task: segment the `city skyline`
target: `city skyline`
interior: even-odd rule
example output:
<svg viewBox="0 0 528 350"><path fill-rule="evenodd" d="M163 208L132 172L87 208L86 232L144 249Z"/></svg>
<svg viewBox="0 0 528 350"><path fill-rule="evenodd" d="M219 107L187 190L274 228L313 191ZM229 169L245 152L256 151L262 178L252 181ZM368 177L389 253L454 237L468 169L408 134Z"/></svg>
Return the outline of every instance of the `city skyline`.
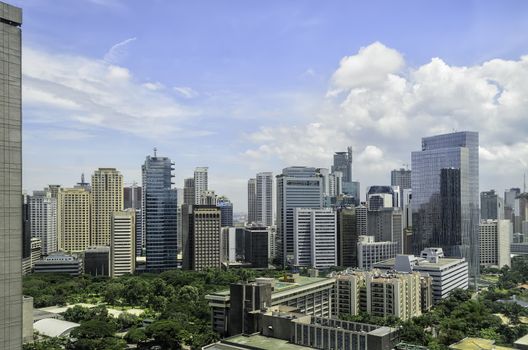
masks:
<svg viewBox="0 0 528 350"><path fill-rule="evenodd" d="M297 3L264 6L237 2L225 8L215 3L150 5L148 15L158 17L160 25L137 26L146 10L140 2L108 1L85 1L74 7L52 3L62 10L50 11L51 2L13 3L24 6L26 19L23 62L24 134L24 189L29 193L56 182L71 187L83 173L90 174L99 167L116 167L124 176L126 183L141 182L141 164L153 147L176 162L175 181L179 188L198 166L210 167L209 187L233 200L235 212L246 212L245 183L257 172L271 171L277 175L284 167L300 165L331 168L333 152L354 148L354 177L363 187L390 183L390 171L410 162L410 152L418 147L421 137L459 130L478 131L481 136L481 190L494 189L499 193L510 187L521 187L528 154L524 118L526 109L521 97L526 91L526 50L523 44L527 36L526 3L513 2L507 7L493 1L476 7L471 3L448 2L424 5L414 1L401 6L386 3L321 5ZM448 14L450 28L440 25ZM501 169L508 169L509 177L503 178Z"/></svg>

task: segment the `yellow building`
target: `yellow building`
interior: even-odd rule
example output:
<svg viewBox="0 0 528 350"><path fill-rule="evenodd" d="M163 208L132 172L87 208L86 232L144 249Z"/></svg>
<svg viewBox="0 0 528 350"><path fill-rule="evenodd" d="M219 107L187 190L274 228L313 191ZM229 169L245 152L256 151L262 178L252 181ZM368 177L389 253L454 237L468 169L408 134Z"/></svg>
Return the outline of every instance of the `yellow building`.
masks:
<svg viewBox="0 0 528 350"><path fill-rule="evenodd" d="M90 246L90 205L91 199L90 194L85 188L68 188L58 191L58 201L59 205L58 216L58 241L59 249L70 252L78 252L83 251Z"/></svg>
<svg viewBox="0 0 528 350"><path fill-rule="evenodd" d="M92 174L91 195L91 245L100 246L109 246L111 241L112 221L112 213L123 210L123 178L119 171L114 168L100 168Z"/></svg>

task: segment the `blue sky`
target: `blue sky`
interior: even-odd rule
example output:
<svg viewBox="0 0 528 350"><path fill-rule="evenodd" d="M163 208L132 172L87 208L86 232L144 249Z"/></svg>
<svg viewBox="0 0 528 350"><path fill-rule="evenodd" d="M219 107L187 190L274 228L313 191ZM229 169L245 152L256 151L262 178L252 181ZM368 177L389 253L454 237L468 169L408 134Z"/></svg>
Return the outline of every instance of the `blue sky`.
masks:
<svg viewBox="0 0 528 350"><path fill-rule="evenodd" d="M114 166L123 172L126 182L140 181L140 166L153 147L176 162L176 185L180 187L196 166L210 166L210 188L233 199L236 211L246 211L246 181L258 171L278 171L288 165L330 166L332 152L353 144L355 155L355 176L364 186L389 183L389 170L410 161L410 152L420 148L420 137L439 132L468 129L481 132L481 189L520 186L528 157L528 58L521 58L528 53L528 3L524 1L208 1L35 0L11 2L24 8L24 188L30 192L53 182L71 187L83 172L89 176L95 168Z"/></svg>

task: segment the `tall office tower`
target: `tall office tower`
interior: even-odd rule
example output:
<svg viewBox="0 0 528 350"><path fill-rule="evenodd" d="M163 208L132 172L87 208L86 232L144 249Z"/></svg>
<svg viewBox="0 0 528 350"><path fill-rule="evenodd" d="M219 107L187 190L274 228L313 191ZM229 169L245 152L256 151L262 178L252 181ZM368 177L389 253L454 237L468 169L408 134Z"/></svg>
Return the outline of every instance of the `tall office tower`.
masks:
<svg viewBox="0 0 528 350"><path fill-rule="evenodd" d="M174 163L167 157L158 157L155 152L154 156L147 156L145 162L142 167L142 189L143 227L142 231L145 237L146 255L146 269L152 271L161 271L177 267L177 191L171 188L174 167Z"/></svg>
<svg viewBox="0 0 528 350"><path fill-rule="evenodd" d="M0 69L0 98L3 110L0 116L1 130L0 153L2 157L0 161L0 192L2 196L0 203L0 248L1 252L0 257L0 278L2 287L0 291L0 309L2 310L0 318L0 348L13 350L22 349L22 294L21 278L22 244L22 164L21 141L21 38L22 9L0 2L0 24L2 40L0 46L3 64Z"/></svg>
<svg viewBox="0 0 528 350"><path fill-rule="evenodd" d="M138 185L134 182L131 186L124 187L123 190L123 205L124 209L128 209L131 208L139 210L141 209L141 201L142 197L141 192L141 186L136 186Z"/></svg>
<svg viewBox="0 0 528 350"><path fill-rule="evenodd" d="M255 225L244 228L245 244L244 250L245 262L250 263L252 268L269 268L269 254L269 234L268 227Z"/></svg>
<svg viewBox="0 0 528 350"><path fill-rule="evenodd" d="M502 198L496 194L494 190L486 191L480 193L481 209L481 219L484 220L504 220L504 202Z"/></svg>
<svg viewBox="0 0 528 350"><path fill-rule="evenodd" d="M25 192L22 196L22 270L24 275L31 272L31 223L29 203L29 196Z"/></svg>
<svg viewBox="0 0 528 350"><path fill-rule="evenodd" d="M399 190L398 194L399 200L399 206L403 208L403 203L402 199L404 196L404 190L411 189L411 170L401 168L398 170L395 169L391 171L391 187L399 186Z"/></svg>
<svg viewBox="0 0 528 350"><path fill-rule="evenodd" d="M82 252L90 246L90 217L91 197L89 192L82 188L65 188L58 192L58 203L60 215L59 226L59 234L58 241L59 249L68 252Z"/></svg>
<svg viewBox="0 0 528 350"><path fill-rule="evenodd" d="M186 178L185 180L184 178L183 199L183 203L191 205L195 204L195 193L194 182L194 178Z"/></svg>
<svg viewBox="0 0 528 350"><path fill-rule="evenodd" d="M402 203L403 217L403 227L405 228L412 227L412 210L411 206L412 196L412 190L410 189L403 189L403 194L401 199Z"/></svg>
<svg viewBox="0 0 528 350"><path fill-rule="evenodd" d="M256 183L256 178L252 178L248 180L248 217L247 219L248 223L253 223L257 222L257 204Z"/></svg>
<svg viewBox="0 0 528 350"><path fill-rule="evenodd" d="M182 215L182 206L184 203L184 189L180 188L176 188L177 204L177 243L178 259L180 263L181 261L181 256L183 244L183 238Z"/></svg>
<svg viewBox="0 0 528 350"><path fill-rule="evenodd" d="M92 198L91 207L91 245L98 246L109 246L110 242L112 226L112 213L123 210L123 176L114 168L99 168L92 176L92 185L91 194Z"/></svg>
<svg viewBox="0 0 528 350"><path fill-rule="evenodd" d="M295 208L293 212L294 252L294 265L299 266L319 268L329 268L337 265L336 226L336 214L331 208L319 209Z"/></svg>
<svg viewBox="0 0 528 350"><path fill-rule="evenodd" d="M200 204L200 200L202 193L203 192L208 190L208 167L196 167L194 173L194 186L195 200L194 204Z"/></svg>
<svg viewBox="0 0 528 350"><path fill-rule="evenodd" d="M273 172L261 172L256 175L256 221L261 224L267 226L273 226L273 206L272 202L273 188Z"/></svg>
<svg viewBox="0 0 528 350"><path fill-rule="evenodd" d="M391 186L370 186L367 190L367 198L366 198L369 210L377 210L381 208L388 208L394 206L394 192Z"/></svg>
<svg viewBox="0 0 528 350"><path fill-rule="evenodd" d="M112 214L112 226L110 250L111 272L111 277L116 277L128 274L133 274L135 270L135 247L135 225L136 221L135 216L135 209L131 208L123 211L117 211Z"/></svg>
<svg viewBox="0 0 528 350"><path fill-rule="evenodd" d="M333 165L331 168L332 172L340 171L343 175L343 182L347 182L349 183L353 181L352 178L352 146L348 146L346 152L335 152L333 159Z"/></svg>
<svg viewBox="0 0 528 350"><path fill-rule="evenodd" d="M357 249L356 249L358 238L358 225L357 221L356 208L352 207L346 207L337 209L337 265L345 267L357 267Z"/></svg>
<svg viewBox="0 0 528 350"><path fill-rule="evenodd" d="M233 225L233 205L231 201L227 198L226 197L222 197L217 201L217 205L220 209L221 213L221 226L224 227L232 227Z"/></svg>
<svg viewBox="0 0 528 350"><path fill-rule="evenodd" d="M470 266L470 275L477 278L479 271L479 187L478 132L458 132L454 133L422 138L422 151L412 152L412 190L413 198L412 202L413 214L413 254L419 254L425 247L441 247L446 255L452 257L464 257Z"/></svg>
<svg viewBox="0 0 528 350"><path fill-rule="evenodd" d="M367 217L367 228L368 236L374 236L376 241L379 242L388 241L398 243L397 253L402 255L404 246L403 235L403 225L402 210L399 208L381 208L374 211L369 210Z"/></svg>
<svg viewBox="0 0 528 350"><path fill-rule="evenodd" d="M309 167L299 166L284 168L282 174L276 176L277 208L277 257L280 263L284 266L293 263L294 245L293 214L294 208L310 208L315 209L322 208L322 180L321 176L317 174L315 168Z"/></svg>
<svg viewBox="0 0 528 350"><path fill-rule="evenodd" d="M521 194L520 188L510 188L509 190L505 190L504 197L504 218L512 221L512 224L515 220L515 200L517 196ZM518 232L519 231L515 231L515 226L514 228L514 232Z"/></svg>
<svg viewBox="0 0 528 350"><path fill-rule="evenodd" d="M367 235L368 217L368 211L367 207L362 204L361 204L355 207L355 209L357 218L357 231L358 235Z"/></svg>
<svg viewBox="0 0 528 350"><path fill-rule="evenodd" d="M511 266L510 251L511 238L513 235L513 226L510 220L482 220L480 224L480 261L481 265L501 268L505 266Z"/></svg>
<svg viewBox="0 0 528 350"><path fill-rule="evenodd" d="M183 268L191 270L202 271L211 268L220 268L222 259L221 239L221 213L219 207L208 205L193 205L191 211L183 221L184 234L183 241L184 248L183 255ZM188 212L189 206L183 204L183 213Z"/></svg>
<svg viewBox="0 0 528 350"><path fill-rule="evenodd" d="M31 225L31 236L38 238L41 240L42 255L46 256L58 250L57 223L57 199L52 197L50 192L46 190L42 191L34 191L33 196L29 197L29 206Z"/></svg>

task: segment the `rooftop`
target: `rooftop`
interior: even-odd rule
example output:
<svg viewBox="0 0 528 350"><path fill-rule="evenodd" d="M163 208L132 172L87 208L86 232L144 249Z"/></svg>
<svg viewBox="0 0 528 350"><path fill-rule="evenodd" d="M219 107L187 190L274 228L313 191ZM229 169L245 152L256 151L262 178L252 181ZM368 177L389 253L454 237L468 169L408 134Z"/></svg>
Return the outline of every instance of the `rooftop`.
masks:
<svg viewBox="0 0 528 350"><path fill-rule="evenodd" d="M34 330L40 334L49 337L57 337L69 335L70 332L75 328L80 326L79 324L67 321L51 318L45 318L35 322L33 325Z"/></svg>
<svg viewBox="0 0 528 350"><path fill-rule="evenodd" d="M232 337L222 340L223 345L234 345L236 347L227 348L217 348L220 349L236 349L237 345L241 348L262 349L269 350L300 350L311 349L311 348L294 344L284 340L258 335L244 336L246 335L240 335Z"/></svg>
<svg viewBox="0 0 528 350"><path fill-rule="evenodd" d="M449 346L450 349L463 350L513 350L513 348L498 346L494 345L495 341L481 338L473 338L467 337L469 338L465 338L457 343L453 344Z"/></svg>
<svg viewBox="0 0 528 350"><path fill-rule="evenodd" d="M460 262L463 259L457 258L439 258L437 263L434 263L421 258L419 258L415 265L416 266L422 268L429 268L438 269L452 265ZM391 258L380 262L374 263L373 267L391 267L391 268L395 266L395 258Z"/></svg>

